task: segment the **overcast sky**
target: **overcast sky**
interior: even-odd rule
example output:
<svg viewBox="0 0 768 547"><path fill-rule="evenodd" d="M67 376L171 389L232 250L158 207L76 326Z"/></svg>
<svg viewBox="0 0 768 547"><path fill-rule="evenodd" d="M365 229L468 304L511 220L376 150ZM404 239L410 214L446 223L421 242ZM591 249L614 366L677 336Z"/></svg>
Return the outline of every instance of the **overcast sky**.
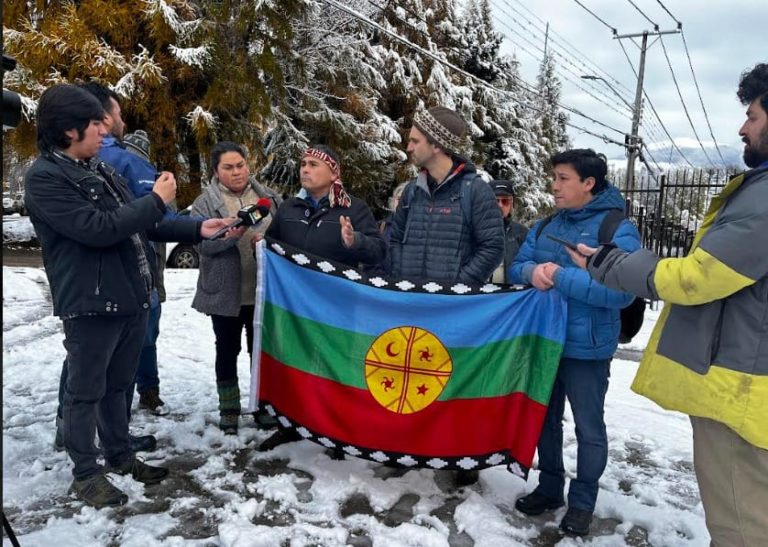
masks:
<svg viewBox="0 0 768 547"><path fill-rule="evenodd" d="M759 62L768 62L768 40L765 29L768 18L768 0L663 0L664 5L681 22L703 98L717 142L742 148L737 132L744 119L745 108L736 100L735 91L741 72ZM539 27L543 24L529 15L522 6L550 24L557 53L566 40L579 51L569 51L574 67L557 57L559 70L608 102L622 105L618 100L610 101L595 90L594 85L601 86L604 93L612 97L613 93L600 82L583 82L563 67L567 67L577 74L588 72L581 62L593 69L593 63L626 87L611 82L629 102L633 102L636 79L619 45L608 29L572 0L490 0L497 29L507 37L507 51L514 49L521 63L522 76L534 83L541 54L526 39L541 47L541 32L524 21L523 15ZM644 87L664 124L674 139L694 137L678 96L660 43L656 42L648 49ZM695 127L703 142L712 142L696 91L680 34L662 36ZM627 0L579 0L621 34L641 33L654 28ZM624 117L597 101L563 78L562 102L627 133L631 125L629 112ZM663 30L675 30L676 24L655 0L633 0ZM600 148L611 157L622 155L622 149L569 128L574 145ZM572 114L571 122L622 141L622 136L604 129ZM640 49L628 40L623 42L634 65L638 66ZM643 120L653 117L646 103ZM606 74L595 69L591 72L609 79ZM535 59L519 45L538 55ZM649 127L650 131L661 134L660 128Z"/></svg>

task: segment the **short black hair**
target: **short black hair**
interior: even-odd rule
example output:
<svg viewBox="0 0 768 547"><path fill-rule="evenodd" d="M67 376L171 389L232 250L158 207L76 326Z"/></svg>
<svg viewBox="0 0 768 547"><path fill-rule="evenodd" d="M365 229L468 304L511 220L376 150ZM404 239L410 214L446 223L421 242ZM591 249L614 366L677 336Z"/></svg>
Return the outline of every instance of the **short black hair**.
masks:
<svg viewBox="0 0 768 547"><path fill-rule="evenodd" d="M211 152L211 167L214 175L216 171L222 155L228 152L235 152L241 155L243 159L247 159L247 153L244 146L235 143L230 141L221 141L214 146Z"/></svg>
<svg viewBox="0 0 768 547"><path fill-rule="evenodd" d="M119 97L114 91L103 85L95 81L90 81L77 86L90 93L99 101L105 112L111 113L113 109L113 106L110 99L114 99L119 105Z"/></svg>
<svg viewBox="0 0 768 547"><path fill-rule="evenodd" d="M56 84L45 91L40 98L37 109L37 143L39 151L49 151L54 148L67 149L71 144L71 138L64 132L74 129L78 131L78 139L83 139L85 130L92 121L102 121L104 117L104 109L93 95L71 84Z"/></svg>
<svg viewBox="0 0 768 547"><path fill-rule="evenodd" d="M576 170L579 176L582 181L589 177L595 178L595 184L591 190L592 195L599 193L607 187L607 158L602 154L598 154L592 149L571 149L555 154L551 158L551 163L553 167L563 164L569 164Z"/></svg>
<svg viewBox="0 0 768 547"><path fill-rule="evenodd" d="M752 68L742 73L737 92L737 96L744 105L748 105L757 99L760 99L760 104L764 111L768 114L768 63L759 63Z"/></svg>

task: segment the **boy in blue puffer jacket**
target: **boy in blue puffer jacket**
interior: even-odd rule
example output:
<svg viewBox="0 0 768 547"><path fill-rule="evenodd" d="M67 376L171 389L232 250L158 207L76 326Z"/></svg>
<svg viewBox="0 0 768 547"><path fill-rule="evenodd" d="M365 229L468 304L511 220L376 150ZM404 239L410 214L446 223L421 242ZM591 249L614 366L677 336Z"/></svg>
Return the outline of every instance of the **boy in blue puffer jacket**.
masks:
<svg viewBox="0 0 768 547"><path fill-rule="evenodd" d="M562 454L562 421L566 396L569 400L574 417L578 446L576 478L571 481L568 496L568 510L560 525L567 534L587 535L598 492L598 481L607 463L607 437L603 413L611 360L617 347L620 328L620 310L632 302L634 296L607 288L592 279L572 262L564 246L548 237L553 236L572 242L597 246L600 225L609 211L625 209L620 191L606 180L607 165L604 157L589 149L575 149L556 154L552 159L554 178L552 185L557 213L532 228L509 270L510 282L530 284L539 290L558 290L568 299L568 314L565 344L538 447L540 477L537 489L516 501L516 508L531 516L564 505L564 472ZM631 252L641 247L636 227L626 219L621 221L614 235L614 243L620 248Z"/></svg>

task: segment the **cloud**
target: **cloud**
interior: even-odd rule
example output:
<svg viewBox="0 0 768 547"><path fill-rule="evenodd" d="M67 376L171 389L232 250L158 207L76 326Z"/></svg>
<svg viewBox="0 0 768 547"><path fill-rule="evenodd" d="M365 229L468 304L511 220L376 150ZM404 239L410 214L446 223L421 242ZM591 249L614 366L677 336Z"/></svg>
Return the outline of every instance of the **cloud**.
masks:
<svg viewBox="0 0 768 547"><path fill-rule="evenodd" d="M768 62L764 37L764 23L768 8L764 1L746 0L667 0L663 3L682 23L688 47L715 138L720 143L742 147L737 132L744 120L744 107L736 100L735 91L741 72L760 62ZM531 41L542 43L543 33L533 27L525 18L539 27L545 26L525 11L524 6L542 20L550 23L550 43L556 52L565 52L575 67L560 59L560 72L621 109L622 104L602 82L586 82L577 78L580 69L586 74L588 66L597 75L616 78L621 85L611 82L628 101L634 102L635 77L619 44L610 31L572 0L490 0L497 30L507 36L506 52L516 51L525 80L535 81L539 60L517 47L512 40L538 53L510 29L514 29ZM683 110L660 42L649 38L644 87L664 124L673 138L695 137ZM711 140L680 35L674 34L662 37L695 128L703 142ZM624 35L653 29L650 23L627 2L615 0L583 0L582 3ZM626 133L631 125L629 115L621 116L579 89L574 83L564 79L562 101ZM676 24L654 0L634 0L636 4L663 30L675 30ZM575 145L601 148L613 155L617 147L572 130L571 134ZM644 108L644 125L642 133L652 142L666 137L652 118L648 104ZM638 66L640 51L630 40L623 41L633 65ZM600 133L604 130L577 116L571 115L572 122ZM609 131L608 136L621 141L623 136Z"/></svg>

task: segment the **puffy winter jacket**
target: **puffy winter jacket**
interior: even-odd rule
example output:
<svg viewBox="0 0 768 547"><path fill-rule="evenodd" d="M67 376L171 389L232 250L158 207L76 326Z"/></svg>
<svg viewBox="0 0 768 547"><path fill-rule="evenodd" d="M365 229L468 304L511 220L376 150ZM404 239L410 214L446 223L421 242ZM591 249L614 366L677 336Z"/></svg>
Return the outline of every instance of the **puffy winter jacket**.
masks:
<svg viewBox="0 0 768 547"><path fill-rule="evenodd" d="M610 286L666 302L644 354L632 389L656 402L664 408L724 423L753 445L768 450L768 237L768 166L735 177L712 202L693 243L691 252L684 258L660 259L647 249L628 254L614 250L603 259L590 261L590 272Z"/></svg>
<svg viewBox="0 0 768 547"><path fill-rule="evenodd" d="M437 280L456 280L473 283L481 283L487 280L503 259L504 247L504 230L501 214L490 186L478 176L472 163L460 163L445 180L430 191L426 171L422 171L406 188L394 216L390 244L392 274L397 277ZM462 185L468 185L470 211L462 211Z"/></svg>
<svg viewBox="0 0 768 547"><path fill-rule="evenodd" d="M266 234L268 236L304 250L312 254L356 267L360 264L371 266L382 262L386 255L386 247L370 209L362 200L352 196L350 208L336 207L330 208L327 196L322 198L316 207L306 198L306 194L303 190L298 196L287 199L278 210L276 215ZM351 248L344 247L341 237L340 215L349 217L354 229L354 242Z"/></svg>
<svg viewBox="0 0 768 547"><path fill-rule="evenodd" d="M32 165L25 176L25 202L43 250L43 259L51 290L55 315L130 315L150 308L149 292L139 270L138 254L131 239L132 234L139 233L148 260L153 264L147 236L156 241L178 241L194 243L200 240L200 221L186 222L163 218L166 207L154 192L135 200L124 180L102 161L97 172L66 157L45 151ZM106 186L108 180L125 205L120 205Z"/></svg>
<svg viewBox="0 0 768 547"><path fill-rule="evenodd" d="M630 304L633 299L632 295L607 288L591 278L587 272L574 265L564 247L545 236L549 234L577 243L584 243L593 247L598 247L598 230L605 215L612 209L623 210L624 204L621 194L615 187L609 184L607 188L596 194L581 210L561 209L544 228L541 235L537 237L538 222L533 226L509 271L509 277L512 283L530 284L533 270L538 264L552 262L561 266L554 278L554 289L562 293L568 300L568 312L566 336L563 357L588 360L606 359L612 357L617 347L620 328L620 309ZM630 221L623 220L614 234L614 242L620 248L631 252L640 248L640 239L636 228Z"/></svg>
<svg viewBox="0 0 768 547"><path fill-rule="evenodd" d="M128 151L120 145L116 138L110 135L104 138L99 153L99 158L114 168L128 183L129 187L136 197L140 197L152 191L158 170L154 166L142 158Z"/></svg>

